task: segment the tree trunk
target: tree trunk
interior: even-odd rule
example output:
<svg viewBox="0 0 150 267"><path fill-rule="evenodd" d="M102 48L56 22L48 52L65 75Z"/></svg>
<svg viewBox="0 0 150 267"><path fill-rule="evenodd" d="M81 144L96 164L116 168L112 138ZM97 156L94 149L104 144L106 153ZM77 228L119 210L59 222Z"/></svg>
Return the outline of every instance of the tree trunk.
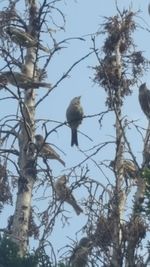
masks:
<svg viewBox="0 0 150 267"><path fill-rule="evenodd" d="M124 213L124 209L126 198L125 191L124 193L123 186L124 182L123 171L123 165L124 143L124 139L122 123L122 114L121 107L122 105L120 101L121 99L121 89L120 84L117 89L117 99L115 104L114 102L114 109L116 117L116 151L115 168L116 184L114 192L114 201L113 210L114 226L113 243L112 262L112 266L116 267L121 266L122 257L121 256L121 244L122 236L120 226L123 219ZM118 45L116 47L116 63L118 71L118 79L121 80L122 67L121 56L119 49L120 45L118 41Z"/></svg>
<svg viewBox="0 0 150 267"><path fill-rule="evenodd" d="M32 193L35 180L36 172L36 168L34 156L34 152L30 154L29 144L34 141L33 140L35 129L35 94L33 89L29 89L24 91L24 101L21 105L21 112L22 118L20 124L20 134L18 138L19 140L19 149L20 153L19 160L20 175L18 183L18 191L16 203L16 207L13 219L12 232L11 236L13 241L15 241L19 246L19 251L21 256L25 255L27 249L28 241L28 234L29 222L31 207ZM25 60L25 64L23 72L27 77L33 77L35 65L36 55L34 48L29 48L26 55ZM29 29L34 29L33 21L37 14L37 9L35 3L35 1L31 1L31 5L29 7L29 13L32 14L32 18L30 15L29 25Z"/></svg>

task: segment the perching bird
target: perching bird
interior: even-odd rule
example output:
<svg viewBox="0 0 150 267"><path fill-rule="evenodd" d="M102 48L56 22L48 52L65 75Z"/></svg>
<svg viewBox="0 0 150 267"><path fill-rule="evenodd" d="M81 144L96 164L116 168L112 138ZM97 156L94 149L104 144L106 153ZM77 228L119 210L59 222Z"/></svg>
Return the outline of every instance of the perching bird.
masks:
<svg viewBox="0 0 150 267"><path fill-rule="evenodd" d="M124 175L126 179L135 179L136 181L138 173L138 169L134 162L131 160L125 160L123 161Z"/></svg>
<svg viewBox="0 0 150 267"><path fill-rule="evenodd" d="M85 237L81 239L79 243L75 248L70 258L70 265L68 266L73 267L83 267L87 266L88 259L88 255L91 253L92 247L92 242L89 238Z"/></svg>
<svg viewBox="0 0 150 267"><path fill-rule="evenodd" d="M62 176L58 179L54 185L55 190L57 195L59 198L59 200L64 201L71 205L74 209L77 215L81 215L79 214L83 212L83 211L77 203L71 191L66 185L68 179L67 178L65 175Z"/></svg>
<svg viewBox="0 0 150 267"><path fill-rule="evenodd" d="M146 83L143 83L139 88L139 101L141 108L147 117L149 120L150 118L150 89L149 91L146 85Z"/></svg>
<svg viewBox="0 0 150 267"><path fill-rule="evenodd" d="M0 81L4 79L4 83L9 83L14 86L17 87L24 89L28 90L27 89L43 87L51 88L51 84L43 82L35 81L32 78L28 77L24 74L16 72L6 71L7 72L2 72L2 74L0 74Z"/></svg>
<svg viewBox="0 0 150 267"><path fill-rule="evenodd" d="M18 45L20 45L20 46L28 48L33 47L37 47L41 50L42 50L47 53L51 52L50 51L49 49L45 47L34 38L28 33L22 30L15 27L10 26L5 28L5 32L8 34L12 41Z"/></svg>
<svg viewBox="0 0 150 267"><path fill-rule="evenodd" d="M38 151L38 155L41 157L45 158L46 159L53 159L58 160L64 167L65 165L65 163L56 152L50 145L44 142L44 139L42 135L35 135L36 145Z"/></svg>
<svg viewBox="0 0 150 267"><path fill-rule="evenodd" d="M123 172L122 172L127 188L128 186L128 180L130 180L130 185L132 181L136 182L137 182L137 181L139 174L139 170L137 165L133 162L135 161L124 159L122 162L121 168ZM116 173L116 165L115 167L116 162L114 160L110 162L110 167L112 167Z"/></svg>
<svg viewBox="0 0 150 267"><path fill-rule="evenodd" d="M66 114L67 121L71 129L72 134L71 141L71 146L75 145L78 146L77 127L78 128L82 121L83 117L83 109L80 103L80 100L81 96L80 96L72 99L67 109Z"/></svg>

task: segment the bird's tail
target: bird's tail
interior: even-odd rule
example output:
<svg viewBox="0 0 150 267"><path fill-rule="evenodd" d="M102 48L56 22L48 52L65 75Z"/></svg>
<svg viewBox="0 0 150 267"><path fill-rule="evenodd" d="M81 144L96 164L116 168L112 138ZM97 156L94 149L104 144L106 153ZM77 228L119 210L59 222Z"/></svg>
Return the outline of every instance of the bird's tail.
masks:
<svg viewBox="0 0 150 267"><path fill-rule="evenodd" d="M35 81L31 82L30 81L28 82L20 82L20 81L18 82L14 81L13 84L11 81L11 85L12 84L15 86L17 86L26 90L34 88L35 89L37 89L41 87L49 88L50 89L52 87L51 84L42 82L33 82Z"/></svg>
<svg viewBox="0 0 150 267"><path fill-rule="evenodd" d="M72 205L77 215L81 215L79 214L83 212L83 211L81 207L76 203L76 202Z"/></svg>
<svg viewBox="0 0 150 267"><path fill-rule="evenodd" d="M52 86L50 83L40 82L39 83L39 87L46 87L50 89Z"/></svg>
<svg viewBox="0 0 150 267"><path fill-rule="evenodd" d="M71 142L71 146L75 145L78 146L78 142L77 129L72 129Z"/></svg>
<svg viewBox="0 0 150 267"><path fill-rule="evenodd" d="M81 215L79 214L83 212L82 208L78 205L73 195L71 195L70 198L66 199L67 202L72 206L75 211L77 215Z"/></svg>
<svg viewBox="0 0 150 267"><path fill-rule="evenodd" d="M66 166L65 162L60 158L58 160L65 168L65 164Z"/></svg>
<svg viewBox="0 0 150 267"><path fill-rule="evenodd" d="M50 53L50 48L49 50L46 46L45 48L42 44L39 44L39 48L43 51L47 53Z"/></svg>

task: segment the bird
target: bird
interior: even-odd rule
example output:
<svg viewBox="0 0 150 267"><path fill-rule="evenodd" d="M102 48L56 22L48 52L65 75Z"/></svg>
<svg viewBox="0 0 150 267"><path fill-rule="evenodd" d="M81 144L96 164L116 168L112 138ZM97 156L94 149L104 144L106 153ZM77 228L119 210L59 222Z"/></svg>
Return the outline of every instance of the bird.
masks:
<svg viewBox="0 0 150 267"><path fill-rule="evenodd" d="M59 200L66 202L72 206L78 216L79 215L83 212L82 208L77 204L76 200L73 195L70 188L67 187L66 184L68 180L67 176L65 175L61 176L55 183L54 186L56 193L57 197L58 195Z"/></svg>
<svg viewBox="0 0 150 267"><path fill-rule="evenodd" d="M16 87L18 87L26 90L29 89L33 88L46 87L50 89L52 84L38 81L34 81L34 79L26 76L25 74L17 72L11 71L5 71L4 73L3 71L1 75L0 73L0 81L5 84L8 83Z"/></svg>
<svg viewBox="0 0 150 267"><path fill-rule="evenodd" d="M22 46L23 47L29 48L33 47L37 47L41 50L47 53L50 53L50 50L42 45L39 41L34 38L28 33L22 30L15 27L10 26L5 28L5 31L9 36L12 41L18 45Z"/></svg>
<svg viewBox="0 0 150 267"><path fill-rule="evenodd" d="M46 159L53 159L58 160L65 168L65 163L60 157L54 149L47 143L45 143L45 141L43 137L44 136L37 134L39 135L35 135L36 145L37 150L38 152L38 156L42 157Z"/></svg>
<svg viewBox="0 0 150 267"><path fill-rule="evenodd" d="M149 120L150 118L150 89L149 91L146 85L146 83L144 83L140 85L139 90L139 102L142 110L147 117Z"/></svg>
<svg viewBox="0 0 150 267"><path fill-rule="evenodd" d="M135 183L137 182L139 175L139 171L138 167L134 162L133 160L125 159L123 159L122 164L120 168L122 169L122 173L127 187L129 186L128 184L128 180L130 184ZM111 161L109 166L112 167L116 174L117 169L116 171L116 164L115 160L113 160Z"/></svg>
<svg viewBox="0 0 150 267"><path fill-rule="evenodd" d="M124 175L126 179L132 179L136 180L137 178L138 173L139 171L137 167L133 161L131 160L125 160L123 161Z"/></svg>
<svg viewBox="0 0 150 267"><path fill-rule="evenodd" d="M92 244L93 242L87 237L83 237L80 241L78 245L74 248L73 252L70 258L70 265L68 266L73 267L83 267L87 266L88 259L88 255L89 255L92 249Z"/></svg>
<svg viewBox="0 0 150 267"><path fill-rule="evenodd" d="M71 129L71 146L75 145L78 146L78 140L77 133L77 129L82 122L84 113L83 110L82 105L81 107L80 100L81 96L77 96L79 97L74 97L71 101L66 111L66 115L67 121Z"/></svg>

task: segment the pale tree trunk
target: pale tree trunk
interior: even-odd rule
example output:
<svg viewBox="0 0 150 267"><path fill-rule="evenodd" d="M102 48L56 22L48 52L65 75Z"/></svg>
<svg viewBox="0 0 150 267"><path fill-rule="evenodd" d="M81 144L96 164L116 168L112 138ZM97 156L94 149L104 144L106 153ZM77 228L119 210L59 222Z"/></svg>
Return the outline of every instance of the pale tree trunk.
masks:
<svg viewBox="0 0 150 267"><path fill-rule="evenodd" d="M112 265L115 267L121 266L121 244L122 236L120 226L123 220L124 214L124 209L126 200L126 196L125 191L123 188L124 182L123 163L124 145L124 138L122 122L122 112L121 107L122 105L120 101L121 99L121 86L118 86L117 98L117 102L114 104L114 108L116 117L116 152L115 169L116 183L114 193L114 200L113 209L114 227L113 242L112 261ZM119 49L120 45L119 41L115 51L116 55L116 64L118 71L118 77L119 81L121 79L122 67L121 55Z"/></svg>
<svg viewBox="0 0 150 267"><path fill-rule="evenodd" d="M147 61L142 55L142 51L136 51L132 36L133 32L137 26L133 19L136 13L126 10L120 11L116 3L118 14L108 18L104 24L104 28L97 34L107 34L104 44L100 52L104 53L104 59L100 58L95 45L95 40L93 39L95 53L98 59L98 66L95 67L96 72L94 81L104 88L107 94L106 104L109 108L109 111L113 111L116 119L115 121L116 133L115 139L116 143L116 148L115 159L109 163L112 169L115 177L114 185L112 185L112 193L108 204L108 216L106 220L103 210L98 223L95 236L98 240L97 244L104 253L104 265L112 267L129 267L146 266L143 255L138 252L143 239L145 239L148 228L146 222L147 211L146 202L143 205L144 196L147 197L149 190L149 185L150 153L150 140L149 135L150 123L147 131L144 144L143 163L141 169L139 166L135 156L132 150L132 146L126 136L126 130L128 126L132 121L125 120L122 111L122 107L124 103L124 99L132 93L133 89L133 85L137 85L137 83L143 74L143 70L147 69ZM127 199L131 205L130 210L126 210ZM131 159L125 159L126 152ZM145 195L145 188L147 191Z"/></svg>
<svg viewBox="0 0 150 267"><path fill-rule="evenodd" d="M19 148L20 152L19 161L20 175L18 183L18 191L16 203L16 207L14 215L12 228L12 232L11 236L13 241L14 241L19 245L20 255L23 256L27 250L28 240L28 234L29 222L31 207L32 193L35 180L35 176L36 172L35 167L35 161L31 152L31 156L28 152L29 143L33 142L33 140L35 129L35 94L33 89L29 89L24 91L24 102L22 105L22 120L20 123L20 129L21 127L19 138ZM23 73L29 77L33 77L34 69L34 63L36 59L36 54L34 49L29 48L26 55L25 60L25 64ZM32 10L32 18L30 15L29 29L33 29L34 25L32 25L34 19L37 14L37 10L35 1L30 1L29 12Z"/></svg>
<svg viewBox="0 0 150 267"><path fill-rule="evenodd" d="M146 184L145 183L144 179L142 178L140 174L139 175L137 181L137 190L135 196L135 200L134 198L135 206L134 208L136 211L137 214L137 207L139 207L142 203L144 199L145 189ZM149 167L150 155L150 121L149 119L148 126L146 132L145 138L144 139L143 156L143 161L142 166L147 167L145 168Z"/></svg>
<svg viewBox="0 0 150 267"><path fill-rule="evenodd" d="M134 235L129 235L126 253L127 256L126 257L125 267L134 267L136 259L135 258L135 253L138 241L140 240L140 234L139 232L139 236L133 233L135 232L133 231L137 232L137 229L141 231L145 229L145 226L144 221L141 214L141 210L142 204L144 200L144 196L146 187L146 183L142 176L140 170L139 173L137 176L137 189L135 193L134 200L133 212L131 218L130 223L131 221L131 227L133 234ZM143 164L141 164L145 167L149 167L147 166L147 162L149 165L149 155L148 156L148 160L147 157L147 150L149 154L149 144L150 126L150 122L149 122L144 141L143 156Z"/></svg>

